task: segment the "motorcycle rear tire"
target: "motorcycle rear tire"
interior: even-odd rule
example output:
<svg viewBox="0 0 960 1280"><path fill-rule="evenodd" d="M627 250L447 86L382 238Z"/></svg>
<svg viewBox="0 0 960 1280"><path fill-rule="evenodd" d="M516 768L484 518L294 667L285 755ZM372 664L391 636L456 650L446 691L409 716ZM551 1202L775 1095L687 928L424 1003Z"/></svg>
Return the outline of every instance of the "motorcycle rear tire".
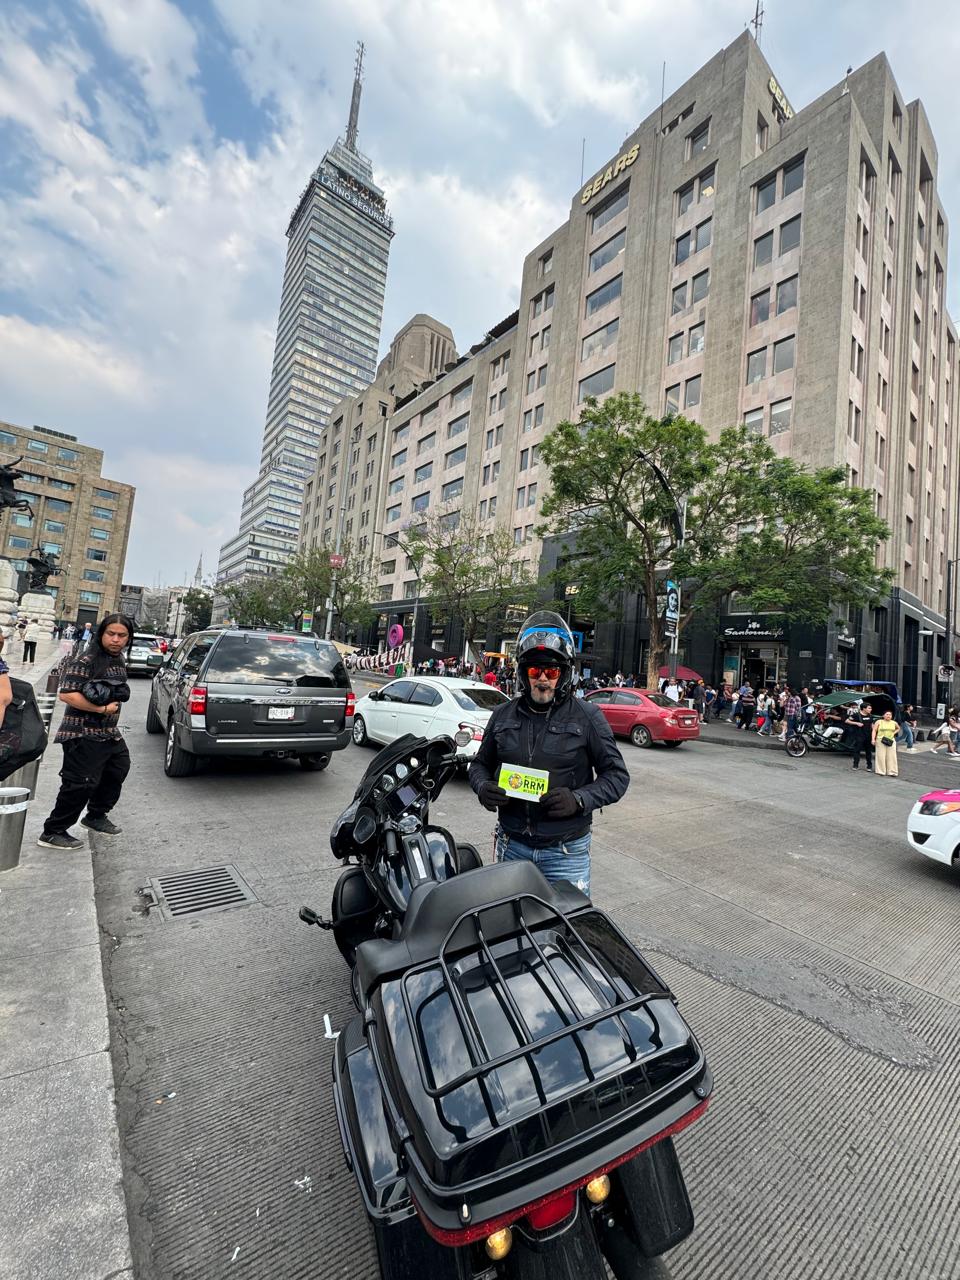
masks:
<svg viewBox="0 0 960 1280"><path fill-rule="evenodd" d="M808 752L808 746L805 740L801 736L797 735L787 739L786 744L786 750L788 755L795 759L800 759Z"/></svg>

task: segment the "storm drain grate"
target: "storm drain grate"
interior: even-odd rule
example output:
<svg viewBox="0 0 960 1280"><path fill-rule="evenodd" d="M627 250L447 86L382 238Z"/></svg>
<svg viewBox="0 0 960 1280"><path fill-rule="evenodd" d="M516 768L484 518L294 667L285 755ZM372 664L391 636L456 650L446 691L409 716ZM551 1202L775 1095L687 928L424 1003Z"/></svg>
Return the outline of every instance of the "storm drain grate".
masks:
<svg viewBox="0 0 960 1280"><path fill-rule="evenodd" d="M164 920L170 920L222 911L258 901L256 896L233 866L227 865L151 878L142 893L153 900L152 904L158 907Z"/></svg>

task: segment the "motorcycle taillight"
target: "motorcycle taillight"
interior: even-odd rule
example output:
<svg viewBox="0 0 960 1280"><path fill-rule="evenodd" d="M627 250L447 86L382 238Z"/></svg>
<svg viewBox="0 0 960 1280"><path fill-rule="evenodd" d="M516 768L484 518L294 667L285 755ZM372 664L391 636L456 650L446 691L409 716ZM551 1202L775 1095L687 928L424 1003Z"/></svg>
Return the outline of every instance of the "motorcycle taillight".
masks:
<svg viewBox="0 0 960 1280"><path fill-rule="evenodd" d="M572 1190L565 1190L552 1198L545 1201L525 1215L527 1221L534 1230L545 1230L553 1226L570 1216L576 1205L576 1192Z"/></svg>

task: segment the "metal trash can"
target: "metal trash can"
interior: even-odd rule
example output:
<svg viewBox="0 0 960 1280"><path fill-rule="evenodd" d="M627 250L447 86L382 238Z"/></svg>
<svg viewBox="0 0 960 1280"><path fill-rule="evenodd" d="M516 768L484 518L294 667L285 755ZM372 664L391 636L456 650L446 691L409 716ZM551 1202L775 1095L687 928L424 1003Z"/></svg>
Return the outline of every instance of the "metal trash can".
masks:
<svg viewBox="0 0 960 1280"><path fill-rule="evenodd" d="M18 867L26 814L30 801L30 789L25 786L1 786L0 791L0 872Z"/></svg>

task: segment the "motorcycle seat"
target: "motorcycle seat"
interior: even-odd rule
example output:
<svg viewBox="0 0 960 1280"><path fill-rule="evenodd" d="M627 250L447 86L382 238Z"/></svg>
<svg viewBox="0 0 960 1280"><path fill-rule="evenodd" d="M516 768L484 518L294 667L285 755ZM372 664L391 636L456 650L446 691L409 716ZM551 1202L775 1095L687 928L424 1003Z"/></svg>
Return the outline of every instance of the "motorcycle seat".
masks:
<svg viewBox="0 0 960 1280"><path fill-rule="evenodd" d="M360 986L367 998L378 984L438 955L442 945L459 917L495 901L529 895L548 905L528 900L521 904L524 920L528 927L550 920L555 912L566 915L592 906L588 897L567 881L549 883L533 862L518 861L484 866L455 876L445 881L419 884L411 894L400 936L397 940L371 939L357 947L357 967ZM516 913L511 900L484 912L480 921L488 945L517 931ZM476 944L476 929L470 918L463 921L448 943L448 952Z"/></svg>

